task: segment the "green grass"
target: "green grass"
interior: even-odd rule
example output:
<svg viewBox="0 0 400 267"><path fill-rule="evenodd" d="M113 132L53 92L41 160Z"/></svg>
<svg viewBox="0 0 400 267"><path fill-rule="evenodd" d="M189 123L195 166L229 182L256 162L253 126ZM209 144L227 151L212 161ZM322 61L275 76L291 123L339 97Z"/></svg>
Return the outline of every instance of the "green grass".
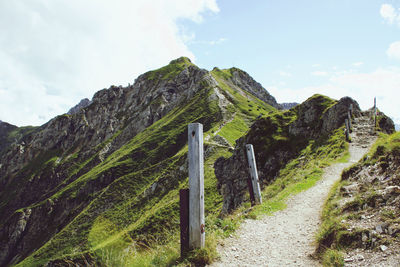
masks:
<svg viewBox="0 0 400 267"><path fill-rule="evenodd" d="M145 73L147 79L152 81L153 80L157 81L160 80L168 80L172 79L178 75L180 73L187 67L193 65L189 59L185 57L182 57L172 61L167 65L159 69Z"/></svg>

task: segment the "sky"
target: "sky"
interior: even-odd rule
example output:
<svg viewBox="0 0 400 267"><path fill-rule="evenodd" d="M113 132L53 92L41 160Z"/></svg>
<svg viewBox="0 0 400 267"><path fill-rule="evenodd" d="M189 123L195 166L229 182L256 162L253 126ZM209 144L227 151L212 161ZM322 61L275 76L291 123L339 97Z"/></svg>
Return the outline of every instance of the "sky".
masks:
<svg viewBox="0 0 400 267"><path fill-rule="evenodd" d="M96 91L115 85L131 85L137 76L149 70L158 68L181 56L188 56L197 66L210 70L216 66L220 68L238 67L246 71L280 102L302 102L317 92L338 99L346 95L354 98L364 110L371 107L376 96L378 107L400 124L400 0L279 0L101 0L0 0L0 119L19 126L43 124L55 116L66 112L83 98L91 98Z"/></svg>

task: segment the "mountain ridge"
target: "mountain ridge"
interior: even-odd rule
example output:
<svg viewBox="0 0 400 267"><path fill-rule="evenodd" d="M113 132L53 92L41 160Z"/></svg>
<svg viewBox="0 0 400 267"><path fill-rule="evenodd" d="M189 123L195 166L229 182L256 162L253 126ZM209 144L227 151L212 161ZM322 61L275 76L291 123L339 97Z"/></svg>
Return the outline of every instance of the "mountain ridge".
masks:
<svg viewBox="0 0 400 267"><path fill-rule="evenodd" d="M165 245L178 239L177 232L179 224L179 189L187 187L187 125L195 121L204 125L205 165L205 202L208 230L214 231L229 231L229 227L221 230L220 214L230 195L224 193L223 179L219 179L217 157L228 159L239 152L244 141L250 136L269 151L271 145L279 150L279 144L287 145L291 136L301 136L300 143L310 141L305 135L310 131L314 139L321 133L339 138L346 108L350 102L357 106L355 101L347 98L338 101L317 95L288 111L279 111L281 107L271 95L247 73L236 68L208 71L197 67L188 58L182 57L161 68L139 75L133 84L125 87L115 86L96 92L88 105L79 107L71 114L59 115L43 125L26 131L0 155L0 229L0 240L7 240L0 245L0 265L35 266L57 266L69 262L114 265L104 255L114 253L112 258L118 261L120 252L127 257L141 253L144 247L149 248ZM327 144L317 142L310 147L318 151ZM344 149L340 140L334 152L339 153ZM259 159L266 159L265 155L259 158L257 164L266 164ZM239 203L244 199L241 187ZM150 264L160 256L156 253Z"/></svg>

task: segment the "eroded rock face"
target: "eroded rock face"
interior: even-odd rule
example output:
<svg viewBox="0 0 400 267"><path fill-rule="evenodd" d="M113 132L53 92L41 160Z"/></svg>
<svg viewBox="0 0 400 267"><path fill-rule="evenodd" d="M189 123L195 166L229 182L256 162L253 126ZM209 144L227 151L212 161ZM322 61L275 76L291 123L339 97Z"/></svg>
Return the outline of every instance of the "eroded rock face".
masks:
<svg viewBox="0 0 400 267"><path fill-rule="evenodd" d="M281 109L281 106L277 103L275 98L271 95L270 95L266 89L262 87L262 85L254 80L249 74L242 70L234 68L232 68L231 71L232 75L232 79L231 79L233 84L249 92L265 102L278 109Z"/></svg>
<svg viewBox="0 0 400 267"><path fill-rule="evenodd" d="M3 151L10 145L13 140L10 140L9 135L10 132L18 128L18 127L5 122L2 122L0 119L0 156L1 156Z"/></svg>
<svg viewBox="0 0 400 267"><path fill-rule="evenodd" d="M322 136L327 135L344 124L350 104L353 104L353 112L356 117L361 115L359 105L349 97L345 97L336 102L325 97L321 96L315 96L298 106L289 114L296 119L285 126L285 118L276 118L276 120L282 120L282 123L278 123L268 118L263 118L255 122L246 136L238 140L232 157L227 159L223 158L219 158L214 164L219 189L224 198L222 213L229 213L240 205L244 200L245 194L248 190L247 181L249 177L245 147L246 144L253 144L257 163L258 173L261 184L267 184L274 180L279 170L290 160L296 157L301 150L308 144L309 140L316 139ZM284 139L276 141L271 136L278 133L278 127L280 133Z"/></svg>

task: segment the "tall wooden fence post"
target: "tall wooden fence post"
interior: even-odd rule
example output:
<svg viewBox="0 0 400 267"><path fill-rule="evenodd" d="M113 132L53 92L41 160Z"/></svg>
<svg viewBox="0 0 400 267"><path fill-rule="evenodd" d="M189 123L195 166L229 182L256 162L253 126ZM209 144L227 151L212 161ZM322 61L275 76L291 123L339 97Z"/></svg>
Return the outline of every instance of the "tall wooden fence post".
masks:
<svg viewBox="0 0 400 267"><path fill-rule="evenodd" d="M180 197L180 230L181 250L181 257L183 258L189 250L189 189L182 189L179 191Z"/></svg>
<svg viewBox="0 0 400 267"><path fill-rule="evenodd" d="M248 144L246 146L247 157L248 159L249 170L252 183L252 187L254 194L255 202L259 204L261 204L262 203L261 192L259 184L258 176L255 158L253 146L254 145Z"/></svg>
<svg viewBox="0 0 400 267"><path fill-rule="evenodd" d="M204 207L204 175L203 130L203 125L199 123L193 123L188 125L188 140L189 174L189 247L192 249L199 248L203 248L205 244L205 230Z"/></svg>

